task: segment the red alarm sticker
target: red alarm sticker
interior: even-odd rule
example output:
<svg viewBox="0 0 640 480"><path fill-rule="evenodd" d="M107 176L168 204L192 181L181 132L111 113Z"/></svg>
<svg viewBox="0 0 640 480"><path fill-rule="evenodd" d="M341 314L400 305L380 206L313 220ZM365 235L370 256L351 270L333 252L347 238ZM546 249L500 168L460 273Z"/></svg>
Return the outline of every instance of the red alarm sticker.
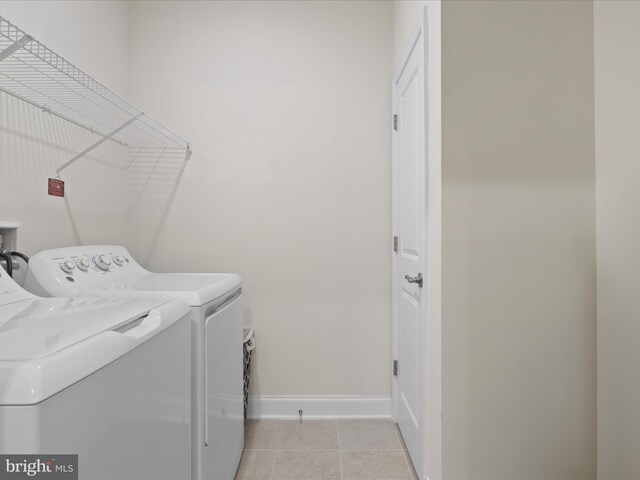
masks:
<svg viewBox="0 0 640 480"><path fill-rule="evenodd" d="M55 179L49 178L48 181L48 194L52 196L64 197L64 181L59 179Z"/></svg>

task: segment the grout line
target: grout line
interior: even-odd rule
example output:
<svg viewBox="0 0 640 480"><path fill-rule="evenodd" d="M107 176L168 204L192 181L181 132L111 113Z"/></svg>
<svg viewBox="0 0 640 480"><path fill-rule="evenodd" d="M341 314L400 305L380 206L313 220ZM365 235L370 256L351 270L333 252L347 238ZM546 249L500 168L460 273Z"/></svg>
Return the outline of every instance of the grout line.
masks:
<svg viewBox="0 0 640 480"><path fill-rule="evenodd" d="M339 464L340 480L344 479L343 478L342 466L341 451L340 440L339 427L339 423L338 425L339 420L335 419L336 427L337 438L338 448L338 454Z"/></svg>
<svg viewBox="0 0 640 480"><path fill-rule="evenodd" d="M281 449L277 449L280 451L293 451L312 452L325 452L329 451L334 452L338 450L337 448L285 448Z"/></svg>
<svg viewBox="0 0 640 480"><path fill-rule="evenodd" d="M270 476L270 479L273 479L273 477L275 469L275 465L277 460L278 454L278 448L280 443L280 439L282 435L283 429L284 424L283 421L280 421L281 425L280 426L280 430L278 435L278 439L276 443L276 447L275 452L274 459Z"/></svg>
<svg viewBox="0 0 640 480"><path fill-rule="evenodd" d="M284 421L282 420L280 420L280 431L279 431L277 440L276 445L276 450L280 450L282 448L280 447L283 434L284 426Z"/></svg>
<svg viewBox="0 0 640 480"><path fill-rule="evenodd" d="M280 448L277 450L283 451L335 451L339 448L315 448L311 447L301 448L296 447L294 448ZM405 449L397 448L343 448L342 451L397 451L406 451ZM254 448L250 449L244 449L243 451L249 452L258 451L272 451L277 449L274 448Z"/></svg>
<svg viewBox="0 0 640 480"><path fill-rule="evenodd" d="M383 451L390 452L400 452L404 451L403 449L395 448L380 448L376 449L372 448L349 448L347 449L346 449L341 450L347 452L360 451L381 452Z"/></svg>

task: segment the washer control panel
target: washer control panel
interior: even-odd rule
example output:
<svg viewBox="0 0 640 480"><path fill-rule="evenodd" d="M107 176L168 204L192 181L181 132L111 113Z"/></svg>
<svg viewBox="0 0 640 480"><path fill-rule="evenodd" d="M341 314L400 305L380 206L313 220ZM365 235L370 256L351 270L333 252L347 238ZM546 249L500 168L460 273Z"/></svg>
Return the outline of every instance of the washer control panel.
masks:
<svg viewBox="0 0 640 480"><path fill-rule="evenodd" d="M116 255L101 253L94 255L88 255L80 256L74 255L67 258L63 257L58 257L53 260L57 261L61 271L69 275L73 275L76 268L79 272L88 273L92 270L108 273L113 270L114 266L121 268L131 262L130 257L125 255Z"/></svg>
<svg viewBox="0 0 640 480"><path fill-rule="evenodd" d="M139 278L150 273L139 265L127 250L123 246L96 245L92 246L79 246L47 250L31 256L25 282L26 289L37 295L50 296L75 296L86 290L111 286Z"/></svg>
<svg viewBox="0 0 640 480"><path fill-rule="evenodd" d="M124 288L125 284L145 276L150 273L137 263L125 247L116 245L86 245L46 250L31 256L24 285L27 290L36 295L47 296L74 297L85 291L106 288Z"/></svg>

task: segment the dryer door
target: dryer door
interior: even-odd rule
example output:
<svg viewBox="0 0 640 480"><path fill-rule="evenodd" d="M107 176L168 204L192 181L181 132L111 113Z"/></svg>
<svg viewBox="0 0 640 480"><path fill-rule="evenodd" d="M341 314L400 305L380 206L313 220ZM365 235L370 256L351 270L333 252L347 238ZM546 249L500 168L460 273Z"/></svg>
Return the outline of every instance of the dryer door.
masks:
<svg viewBox="0 0 640 480"><path fill-rule="evenodd" d="M205 363L205 449L202 460L203 478L234 478L244 446L243 387L243 357L242 353L243 330L242 320L243 301L241 291L237 290L209 312L205 322L205 343L204 347Z"/></svg>

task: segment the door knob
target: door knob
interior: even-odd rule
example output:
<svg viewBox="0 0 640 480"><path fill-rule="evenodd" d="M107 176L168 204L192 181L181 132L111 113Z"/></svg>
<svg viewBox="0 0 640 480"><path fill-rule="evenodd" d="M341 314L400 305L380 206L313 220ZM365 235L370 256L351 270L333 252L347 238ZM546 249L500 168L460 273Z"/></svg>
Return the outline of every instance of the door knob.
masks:
<svg viewBox="0 0 640 480"><path fill-rule="evenodd" d="M414 277L408 276L410 275L405 275L405 279L410 283L416 283L421 289L423 286L423 277L421 273L418 273L418 275Z"/></svg>

